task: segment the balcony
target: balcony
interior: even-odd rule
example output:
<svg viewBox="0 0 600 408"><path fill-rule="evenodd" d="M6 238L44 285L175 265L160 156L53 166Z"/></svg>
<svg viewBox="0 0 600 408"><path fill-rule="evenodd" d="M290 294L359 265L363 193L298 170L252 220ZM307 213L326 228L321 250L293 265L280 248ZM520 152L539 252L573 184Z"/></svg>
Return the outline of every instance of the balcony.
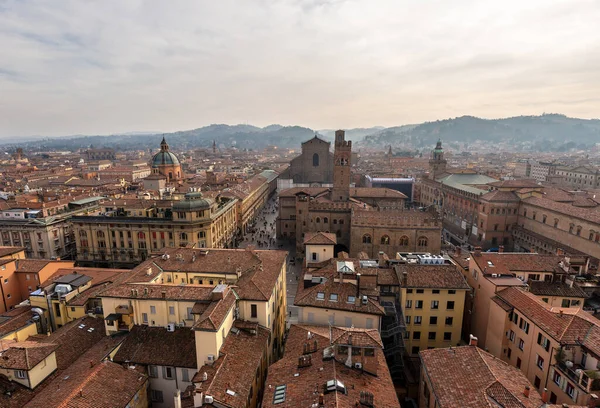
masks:
<svg viewBox="0 0 600 408"><path fill-rule="evenodd" d="M600 378L591 378L595 376L600 377L600 372L596 371L585 371L581 365L575 363L572 367L568 367L564 362L558 362L555 366L561 373L580 387L587 393L600 390Z"/></svg>

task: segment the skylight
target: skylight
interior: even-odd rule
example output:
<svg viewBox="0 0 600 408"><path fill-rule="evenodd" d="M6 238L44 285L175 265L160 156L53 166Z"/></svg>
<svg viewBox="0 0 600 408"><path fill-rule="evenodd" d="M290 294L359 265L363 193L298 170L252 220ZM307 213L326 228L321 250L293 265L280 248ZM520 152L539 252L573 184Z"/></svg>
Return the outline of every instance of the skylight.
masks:
<svg viewBox="0 0 600 408"><path fill-rule="evenodd" d="M330 301L337 302L338 300L338 294L334 293L333 293L331 294L330 295Z"/></svg>
<svg viewBox="0 0 600 408"><path fill-rule="evenodd" d="M318 292L317 295L317 300L324 300L325 296L326 295L322 292Z"/></svg>

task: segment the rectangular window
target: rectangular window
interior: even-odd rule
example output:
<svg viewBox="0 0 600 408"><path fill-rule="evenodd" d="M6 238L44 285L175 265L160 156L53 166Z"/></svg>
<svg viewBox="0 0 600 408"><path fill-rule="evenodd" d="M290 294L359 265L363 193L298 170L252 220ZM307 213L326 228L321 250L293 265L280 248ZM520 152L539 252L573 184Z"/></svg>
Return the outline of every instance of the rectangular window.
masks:
<svg viewBox="0 0 600 408"><path fill-rule="evenodd" d="M538 368L543 369L544 365L544 359L538 355L537 354L536 364Z"/></svg>
<svg viewBox="0 0 600 408"><path fill-rule="evenodd" d="M451 341L452 333L450 332L444 332L444 341Z"/></svg>
<svg viewBox="0 0 600 408"><path fill-rule="evenodd" d="M519 339L519 346L518 344L519 349L523 351L524 349L524 341L523 339Z"/></svg>
<svg viewBox="0 0 600 408"><path fill-rule="evenodd" d="M445 320L445 325L450 326L452 326L453 322L453 317L446 317Z"/></svg>
<svg viewBox="0 0 600 408"><path fill-rule="evenodd" d="M175 307L173 306L169 306L169 314L171 315L175 315Z"/></svg>
<svg viewBox="0 0 600 408"><path fill-rule="evenodd" d="M251 317L253 318L257 318L257 306L256 304L252 304L251 307Z"/></svg>
<svg viewBox="0 0 600 408"><path fill-rule="evenodd" d="M416 292L418 294L422 294L424 293L424 289L417 289Z"/></svg>
<svg viewBox="0 0 600 408"><path fill-rule="evenodd" d="M149 377L153 378L157 378L158 376L158 367L154 365L149 365L148 367L148 371Z"/></svg>
<svg viewBox="0 0 600 408"><path fill-rule="evenodd" d="M189 376L189 372L188 369L184 368L181 369L182 375L182 381L186 382L190 382Z"/></svg>
<svg viewBox="0 0 600 408"><path fill-rule="evenodd" d="M404 339L410 339L410 331L405 331L404 335Z"/></svg>
<svg viewBox="0 0 600 408"><path fill-rule="evenodd" d="M412 349L412 354L418 354L419 352L419 347L417 346L413 346Z"/></svg>
<svg viewBox="0 0 600 408"><path fill-rule="evenodd" d="M435 300L434 300L432 301L431 302L431 309L438 309L439 307L439 301Z"/></svg>
<svg viewBox="0 0 600 408"><path fill-rule="evenodd" d="M456 290L448 290L448 294L456 294Z"/></svg>
<svg viewBox="0 0 600 408"><path fill-rule="evenodd" d="M26 371L22 370L15 370L14 373L15 373L15 377L19 379L25 379L27 376Z"/></svg>
<svg viewBox="0 0 600 408"><path fill-rule="evenodd" d="M414 331L413 334L413 339L417 340L421 338L421 332L419 331Z"/></svg>
<svg viewBox="0 0 600 408"><path fill-rule="evenodd" d="M371 318L367 318L366 321L366 328L368 329L372 329L373 327L373 319Z"/></svg>
<svg viewBox="0 0 600 408"><path fill-rule="evenodd" d="M559 387L561 384L561 377L560 373L556 370L554 372L553 379L554 383L558 385Z"/></svg>
<svg viewBox="0 0 600 408"><path fill-rule="evenodd" d="M153 402L162 403L163 401L163 395L162 391L150 389L150 397L152 401Z"/></svg>
<svg viewBox="0 0 600 408"><path fill-rule="evenodd" d="M410 324L411 320L411 316L406 316L405 318L406 324Z"/></svg>
<svg viewBox="0 0 600 408"><path fill-rule="evenodd" d="M507 350L507 356L509 360L511 357L512 351L509 347Z"/></svg>
<svg viewBox="0 0 600 408"><path fill-rule="evenodd" d="M438 289L433 289L432 292L434 294L439 294L440 292L440 290Z"/></svg>
<svg viewBox="0 0 600 408"><path fill-rule="evenodd" d="M447 301L447 310L454 310L455 302L453 301Z"/></svg>
<svg viewBox="0 0 600 408"><path fill-rule="evenodd" d="M152 314L156 314L156 307L154 306L150 306L150 313Z"/></svg>
<svg viewBox="0 0 600 408"><path fill-rule="evenodd" d="M143 324L148 324L148 314L146 313L142 313L142 320Z"/></svg>
<svg viewBox="0 0 600 408"><path fill-rule="evenodd" d="M173 371L174 371L172 367L163 367L163 378L166 379L171 380L175 377L173 375Z"/></svg>
<svg viewBox="0 0 600 408"><path fill-rule="evenodd" d="M414 319L414 324L416 325L420 325L422 322L422 316L415 316Z"/></svg>
<svg viewBox="0 0 600 408"><path fill-rule="evenodd" d="M516 363L516 366L519 370L521 367L521 360L518 356Z"/></svg>
<svg viewBox="0 0 600 408"><path fill-rule="evenodd" d="M186 315L187 320L193 320L192 309L193 309L192 307L188 307L187 310L187 317Z"/></svg>
<svg viewBox="0 0 600 408"><path fill-rule="evenodd" d="M432 325L437 325L437 316L430 316L429 320L429 324Z"/></svg>
<svg viewBox="0 0 600 408"><path fill-rule="evenodd" d="M566 388L566 393L572 398L574 398L575 393L575 389L573 385L572 384L568 382Z"/></svg>
<svg viewBox="0 0 600 408"><path fill-rule="evenodd" d="M436 332L429 332L428 335L428 339L431 340L435 340L436 338Z"/></svg>
<svg viewBox="0 0 600 408"><path fill-rule="evenodd" d="M417 300L415 303L415 308L418 309L422 309L423 307L423 301L421 300Z"/></svg>
<svg viewBox="0 0 600 408"><path fill-rule="evenodd" d="M412 300L406 300L406 308L412 308Z"/></svg>
<svg viewBox="0 0 600 408"><path fill-rule="evenodd" d="M510 330L509 333L509 338L513 343L515 340L515 332L512 330Z"/></svg>

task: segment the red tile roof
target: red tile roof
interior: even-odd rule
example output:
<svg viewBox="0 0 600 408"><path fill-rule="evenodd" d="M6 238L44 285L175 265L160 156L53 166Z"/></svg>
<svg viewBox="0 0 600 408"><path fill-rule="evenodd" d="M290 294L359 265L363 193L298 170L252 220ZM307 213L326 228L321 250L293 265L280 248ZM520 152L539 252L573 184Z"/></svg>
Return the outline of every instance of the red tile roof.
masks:
<svg viewBox="0 0 600 408"><path fill-rule="evenodd" d="M522 372L490 354L474 346L462 346L464 347L434 349L421 351L422 370L431 383L432 389L432 398L436 398L441 408L479 408L503 406L508 407L539 408L542 404L541 397ZM523 394L526 385L530 387L530 394L528 399Z"/></svg>
<svg viewBox="0 0 600 408"><path fill-rule="evenodd" d="M336 235L332 233L318 232L306 232L303 244L306 245L336 245L337 241Z"/></svg>
<svg viewBox="0 0 600 408"><path fill-rule="evenodd" d="M376 375L368 374L359 369L346 367L344 363L347 356L339 356L342 362L335 358L328 360L323 360L323 349L330 345L331 339L328 327L320 326L292 325L289 331L283 358L270 366L265 388L262 406L266 408L293 408L318 403L319 395L324 392L324 386L328 380L337 380L343 383L348 393L335 392L325 393L324 398L325 407L345 408L352 407L359 403L361 391L367 391L372 393L374 406L390 408L400 407L384 356L381 348L375 348L374 362L377 366ZM309 331L312 335L310 342L317 341L317 351L310 354L312 363L307 367L298 367L298 358L304 355L304 345L307 341ZM274 396L276 387L286 385L285 402L274 405ZM359 329L354 329L353 338L358 334ZM348 329L336 328L341 331L348 331Z"/></svg>
<svg viewBox="0 0 600 408"><path fill-rule="evenodd" d="M131 330L127 337L122 344L113 359L114 362L148 365L156 365L177 367L196 368L197 364L196 357L196 349L194 332L188 327L176 328L174 332L169 332L163 327L152 327L144 325L136 325Z"/></svg>
<svg viewBox="0 0 600 408"><path fill-rule="evenodd" d="M463 275L458 271L455 265L429 265L407 264L400 264L395 267L400 280L406 277L406 282L401 283L402 286L409 288L424 288L447 289L462 289L466 290L470 288L466 282Z"/></svg>

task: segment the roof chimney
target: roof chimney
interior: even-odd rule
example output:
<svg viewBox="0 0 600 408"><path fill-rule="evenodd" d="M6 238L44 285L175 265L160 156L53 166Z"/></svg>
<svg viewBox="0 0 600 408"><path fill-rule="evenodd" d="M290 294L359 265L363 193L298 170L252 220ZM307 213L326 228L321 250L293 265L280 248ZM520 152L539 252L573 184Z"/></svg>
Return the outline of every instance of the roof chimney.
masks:
<svg viewBox="0 0 600 408"><path fill-rule="evenodd" d="M360 273L356 273L356 281L357 279L356 288L356 297L358 298L360 295L360 281L361 275Z"/></svg>
<svg viewBox="0 0 600 408"><path fill-rule="evenodd" d="M476 347L478 343L478 338L470 334L469 339L469 344L470 346L474 346Z"/></svg>
<svg viewBox="0 0 600 408"><path fill-rule="evenodd" d="M319 407L324 407L324 396L325 395L321 394L319 396Z"/></svg>
<svg viewBox="0 0 600 408"><path fill-rule="evenodd" d="M481 252L482 248L480 246L476 246L474 249L474 256L478 256L477 257L481 256Z"/></svg>
<svg viewBox="0 0 600 408"><path fill-rule="evenodd" d="M542 394L542 401L543 403L547 403L548 401L548 392L547 388L544 388Z"/></svg>
<svg viewBox="0 0 600 408"><path fill-rule="evenodd" d="M527 398L529 398L530 392L530 386L527 385L524 390L523 393L523 395Z"/></svg>
<svg viewBox="0 0 600 408"><path fill-rule="evenodd" d="M499 245L498 249L498 253L503 253L504 251L504 247L503 245Z"/></svg>
<svg viewBox="0 0 600 408"><path fill-rule="evenodd" d="M455 254L457 255L461 255L462 247L458 246L456 247L455 248Z"/></svg>

